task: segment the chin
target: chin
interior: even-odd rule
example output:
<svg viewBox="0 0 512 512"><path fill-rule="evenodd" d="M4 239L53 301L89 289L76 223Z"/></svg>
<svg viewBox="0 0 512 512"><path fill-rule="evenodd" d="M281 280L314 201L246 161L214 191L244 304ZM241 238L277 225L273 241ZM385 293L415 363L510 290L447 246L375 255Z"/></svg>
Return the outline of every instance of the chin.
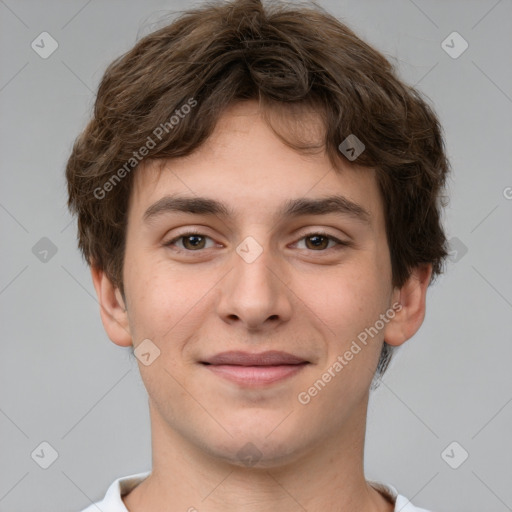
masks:
<svg viewBox="0 0 512 512"><path fill-rule="evenodd" d="M262 447L261 443L257 444L250 440L243 441L235 441L231 447L222 449L218 447L211 452L217 459L221 459L230 465L253 471L263 470L282 467L294 462L298 456L297 452L289 445L279 445L267 442Z"/></svg>
<svg viewBox="0 0 512 512"><path fill-rule="evenodd" d="M257 418L255 422L248 422L247 429L239 424L234 428L228 428L232 435L228 440L224 438L223 443L219 445L219 437L212 441L211 445L206 442L207 450L215 458L224 460L228 464L243 468L256 470L261 469L267 469L285 466L296 461L302 453L306 452L308 443L303 426L294 432L290 430L290 424L287 429L284 424L278 425L284 416L278 421L272 423L272 427L267 427L268 423Z"/></svg>

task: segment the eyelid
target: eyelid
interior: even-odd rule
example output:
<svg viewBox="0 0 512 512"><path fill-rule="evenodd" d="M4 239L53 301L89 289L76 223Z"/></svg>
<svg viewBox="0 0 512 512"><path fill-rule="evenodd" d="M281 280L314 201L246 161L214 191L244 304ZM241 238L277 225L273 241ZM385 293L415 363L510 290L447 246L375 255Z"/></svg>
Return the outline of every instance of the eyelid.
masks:
<svg viewBox="0 0 512 512"><path fill-rule="evenodd" d="M166 247L173 245L178 241L183 238L194 235L203 237L204 238L208 238L214 241L214 240L211 236L204 234L204 230L200 230L196 228L188 228L187 230L179 234L175 235L172 239L168 241L163 243L163 246ZM195 251L184 249L178 248L179 251L192 253L195 252L201 252L205 249ZM214 243L218 245L217 242Z"/></svg>
<svg viewBox="0 0 512 512"><path fill-rule="evenodd" d="M319 235L329 239L331 241L336 242L336 246L331 247L327 249L317 251L311 250L309 252L315 252L324 253L330 250L335 250L341 247L351 246L352 244L350 241L341 239L320 228L315 230L310 231L303 233L293 245L294 245L306 238L313 237L311 236Z"/></svg>

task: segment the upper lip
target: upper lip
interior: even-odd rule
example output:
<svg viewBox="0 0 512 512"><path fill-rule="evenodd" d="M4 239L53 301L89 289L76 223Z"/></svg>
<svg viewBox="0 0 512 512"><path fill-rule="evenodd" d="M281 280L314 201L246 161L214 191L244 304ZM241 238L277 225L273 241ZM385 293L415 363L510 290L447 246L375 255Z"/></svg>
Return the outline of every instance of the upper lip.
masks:
<svg viewBox="0 0 512 512"><path fill-rule="evenodd" d="M268 351L260 353L252 353L240 351L227 351L215 355L201 362L214 365L228 365L251 366L266 366L289 365L307 363L308 361L292 354L280 351Z"/></svg>

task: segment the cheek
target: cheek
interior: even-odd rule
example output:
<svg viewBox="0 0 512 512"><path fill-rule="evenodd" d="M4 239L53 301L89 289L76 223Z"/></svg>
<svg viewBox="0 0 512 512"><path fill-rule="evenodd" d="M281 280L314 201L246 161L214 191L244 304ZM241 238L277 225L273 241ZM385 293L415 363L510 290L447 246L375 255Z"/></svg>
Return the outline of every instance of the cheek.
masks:
<svg viewBox="0 0 512 512"><path fill-rule="evenodd" d="M135 344L145 338L153 339L164 347L169 347L168 340L176 340L188 335L191 329L197 328L197 315L204 314L203 308L207 301L207 294L218 281L217 275L212 275L195 271L182 272L173 268L169 261L164 260L147 262L138 261L134 259L131 267L126 269L128 292L131 298L130 305L130 322L132 326L132 332L136 334Z"/></svg>
<svg viewBox="0 0 512 512"><path fill-rule="evenodd" d="M318 287L302 290L302 296L307 298L307 305L312 312L308 316L316 323L313 328L321 332L324 340L324 357L320 360L317 378L321 379L325 377L330 382L321 393L323 398L317 401L318 407L327 400L338 414L343 414L349 404L353 404L360 400L367 391L379 358L384 330L373 327L388 307L387 301L390 285L381 275L375 266L365 265L358 267L354 265L317 280ZM316 394L315 378L304 391L312 390Z"/></svg>
<svg viewBox="0 0 512 512"><path fill-rule="evenodd" d="M387 292L385 281L381 277L375 267L365 265L357 266L352 266L341 267L335 272L320 274L314 280L301 284L299 295L311 311L321 322L330 338L334 336L341 343L343 339L353 336L369 325L373 324L386 307ZM310 286L312 281L315 286Z"/></svg>
<svg viewBox="0 0 512 512"><path fill-rule="evenodd" d="M183 302L176 299L180 295L168 276L162 273L161 265L138 259L132 254L132 258L125 259L131 263L125 266L126 291L130 298L130 322L135 344L146 338L158 340L164 328L169 329L172 321L172 317L180 314L180 308Z"/></svg>

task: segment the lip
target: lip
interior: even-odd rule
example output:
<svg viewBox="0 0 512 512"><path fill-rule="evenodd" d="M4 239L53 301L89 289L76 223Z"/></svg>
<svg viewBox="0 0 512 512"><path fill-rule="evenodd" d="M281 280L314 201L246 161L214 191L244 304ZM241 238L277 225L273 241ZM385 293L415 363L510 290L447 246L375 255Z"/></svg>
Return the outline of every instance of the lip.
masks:
<svg viewBox="0 0 512 512"><path fill-rule="evenodd" d="M213 365L226 365L249 366L265 366L290 365L303 363L308 361L302 358L286 352L278 351L273 350L260 353L252 353L240 351L230 351L219 353L201 362Z"/></svg>
<svg viewBox="0 0 512 512"><path fill-rule="evenodd" d="M260 353L251 353L239 351L230 351L217 354L205 361L201 361L205 368L217 375L240 385L257 387L266 385L281 381L294 375L300 372L310 362L302 358L285 352L277 351L268 351Z"/></svg>

